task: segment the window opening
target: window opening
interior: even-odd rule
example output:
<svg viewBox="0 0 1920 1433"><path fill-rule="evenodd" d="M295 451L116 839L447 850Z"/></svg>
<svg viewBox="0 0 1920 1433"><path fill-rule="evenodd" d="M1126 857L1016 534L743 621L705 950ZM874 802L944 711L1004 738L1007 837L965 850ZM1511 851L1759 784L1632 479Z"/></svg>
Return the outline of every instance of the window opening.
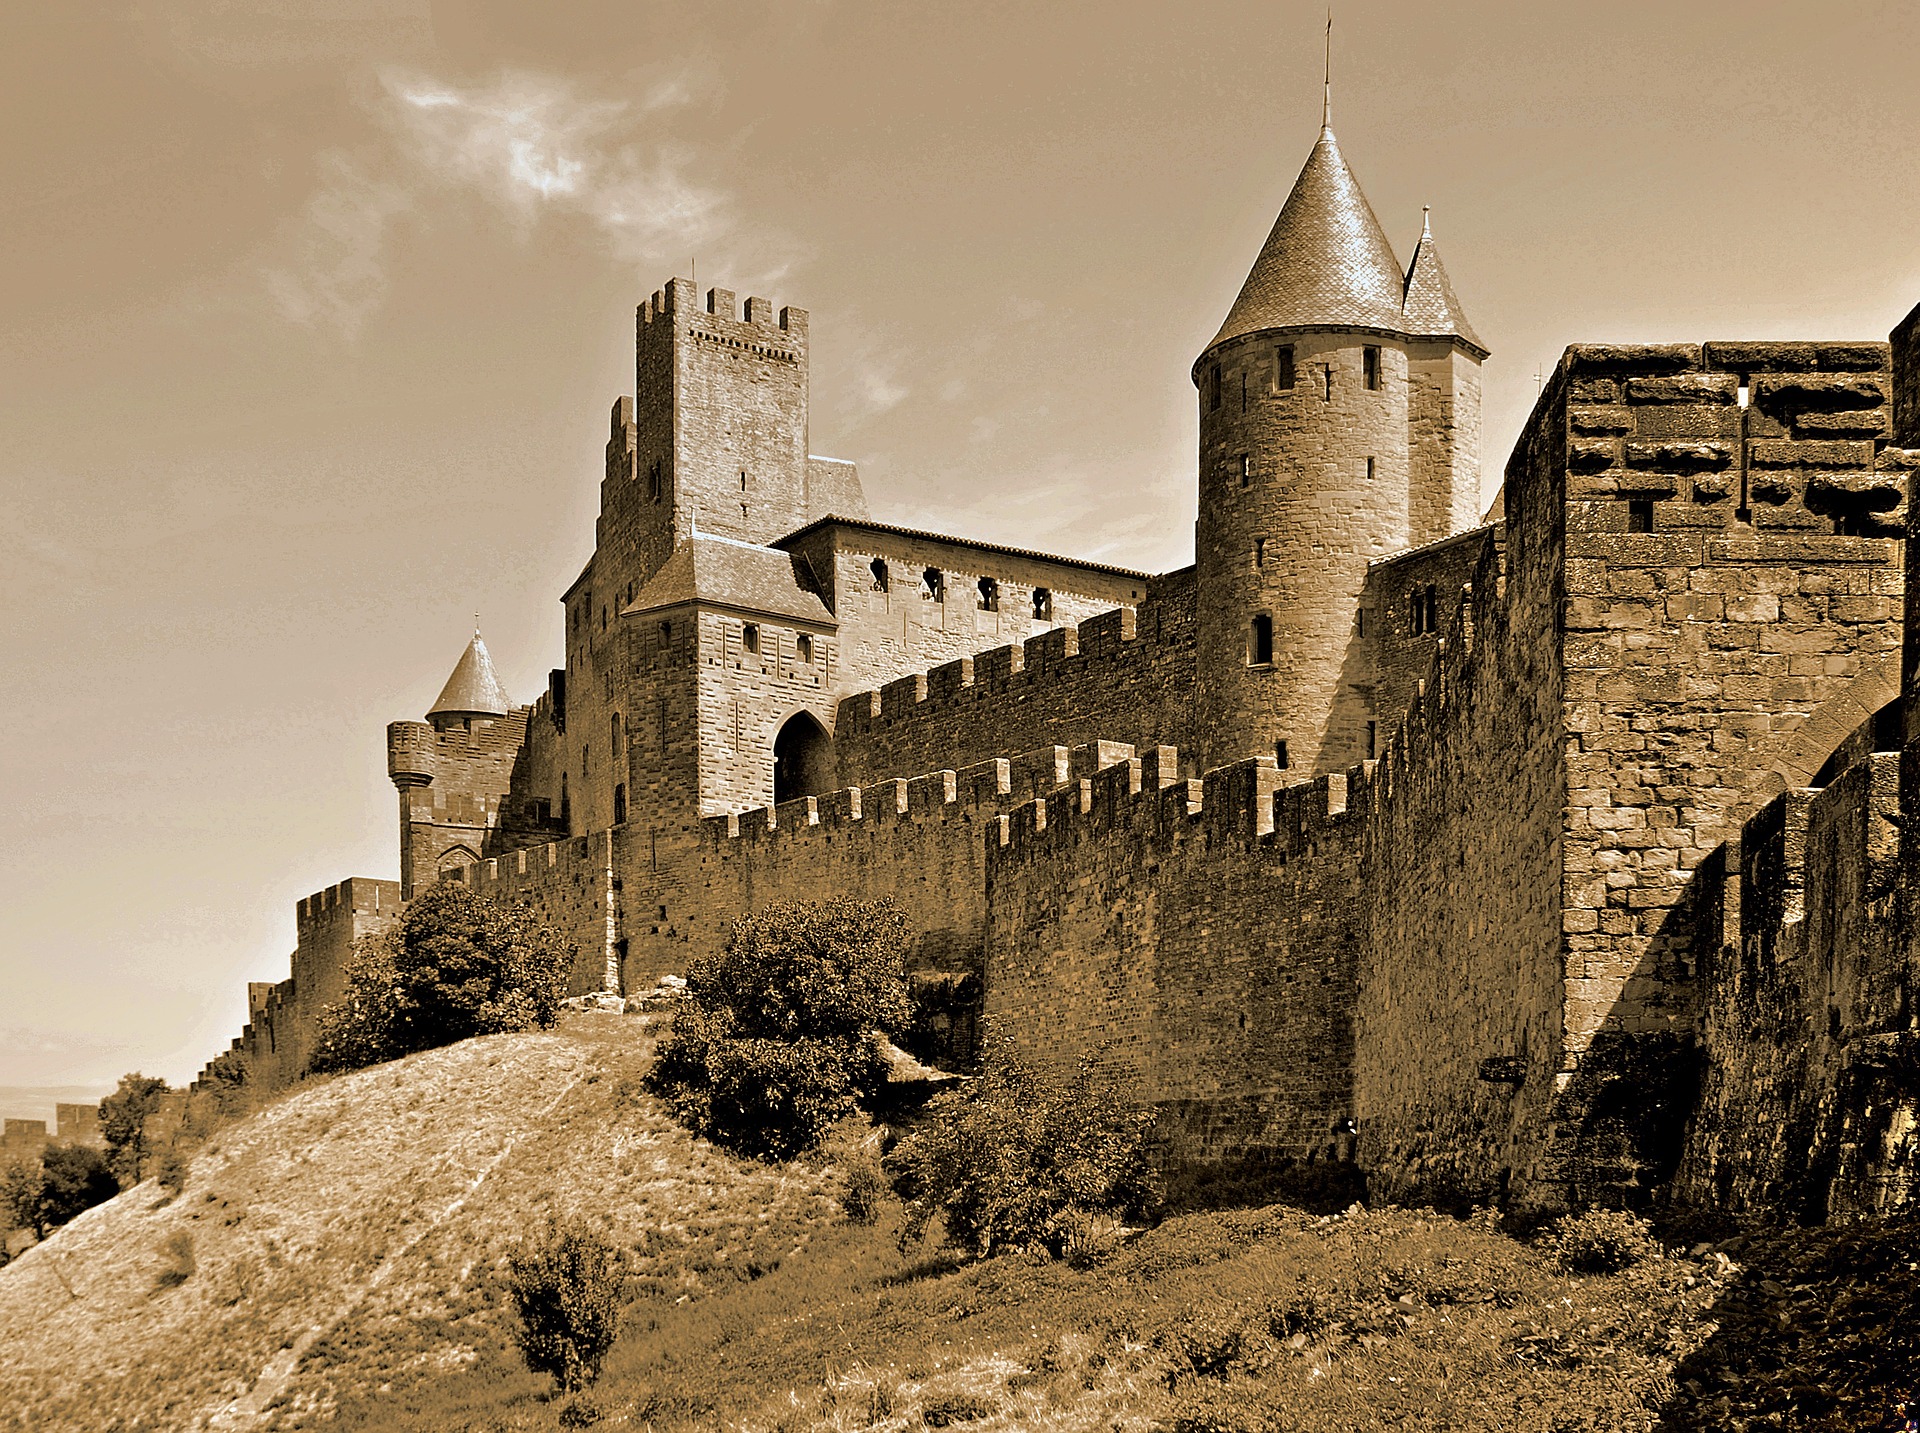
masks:
<svg viewBox="0 0 1920 1433"><path fill-rule="evenodd" d="M977 582L977 604L980 611L997 612L999 608L999 588L997 580L989 576L983 576Z"/></svg>
<svg viewBox="0 0 1920 1433"><path fill-rule="evenodd" d="M747 473L743 470L740 474L740 487L742 492L747 491Z"/></svg>
<svg viewBox="0 0 1920 1433"><path fill-rule="evenodd" d="M1363 350L1363 367L1365 386L1369 391L1378 390L1381 386L1380 349L1375 346L1365 346Z"/></svg>
<svg viewBox="0 0 1920 1433"><path fill-rule="evenodd" d="M890 577L888 565L884 559L875 557L870 566L870 571L872 575L872 590L883 593L889 592L890 587Z"/></svg>
<svg viewBox="0 0 1920 1433"><path fill-rule="evenodd" d="M1366 636L1367 625L1365 608L1359 608L1356 612L1356 635L1363 638Z"/></svg>
<svg viewBox="0 0 1920 1433"><path fill-rule="evenodd" d="M1207 378L1207 404L1209 412L1216 411L1221 407L1222 397L1222 369L1217 363L1210 366Z"/></svg>
<svg viewBox="0 0 1920 1433"><path fill-rule="evenodd" d="M923 574L923 596L937 603L944 601L944 576L940 569L928 567Z"/></svg>
<svg viewBox="0 0 1920 1433"><path fill-rule="evenodd" d="M581 768L583 780L587 778L590 768L590 743L583 743L581 755Z"/></svg>
<svg viewBox="0 0 1920 1433"><path fill-rule="evenodd" d="M810 664L813 660L813 640L811 636L803 633L796 636L796 649L799 659L803 662Z"/></svg>
<svg viewBox="0 0 1920 1433"><path fill-rule="evenodd" d="M1365 459L1365 477L1370 482L1374 480L1376 476L1376 459L1370 456Z"/></svg>
<svg viewBox="0 0 1920 1433"><path fill-rule="evenodd" d="M1275 742L1274 749L1276 766L1281 770L1289 770L1289 763L1288 743L1284 738Z"/></svg>
<svg viewBox="0 0 1920 1433"><path fill-rule="evenodd" d="M1250 456L1246 454L1239 454L1235 460L1238 479L1240 487L1245 488L1250 485Z"/></svg>
<svg viewBox="0 0 1920 1433"><path fill-rule="evenodd" d="M1330 403L1333 389L1333 367L1329 364L1323 367L1323 380L1324 386L1323 401Z"/></svg>
<svg viewBox="0 0 1920 1433"><path fill-rule="evenodd" d="M1372 760L1377 758L1377 722L1369 720L1366 724L1366 749L1367 759Z"/></svg>
<svg viewBox="0 0 1920 1433"><path fill-rule="evenodd" d="M1267 542L1266 538L1259 538L1255 540L1254 555L1254 566L1259 567L1264 566L1264 561Z"/></svg>
<svg viewBox="0 0 1920 1433"><path fill-rule="evenodd" d="M1247 409L1248 386L1246 373L1243 369L1240 374L1240 410L1244 413Z"/></svg>
<svg viewBox="0 0 1920 1433"><path fill-rule="evenodd" d="M1293 345L1280 345L1276 351L1275 385L1278 390L1290 390L1296 386L1295 350Z"/></svg>
<svg viewBox="0 0 1920 1433"><path fill-rule="evenodd" d="M614 792L613 811L613 824L618 825L626 824L627 816L627 802L626 787L624 783L616 784Z"/></svg>
<svg viewBox="0 0 1920 1433"><path fill-rule="evenodd" d="M1032 607L1034 619L1038 621L1051 621L1053 613L1053 601L1050 589L1043 587L1036 587L1032 594Z"/></svg>
<svg viewBox="0 0 1920 1433"><path fill-rule="evenodd" d="M1266 614L1258 614L1251 621L1249 661L1253 665L1270 665L1273 659L1272 618Z"/></svg>
<svg viewBox="0 0 1920 1433"><path fill-rule="evenodd" d="M660 641L663 647L671 643L672 637L672 621L661 621L658 628Z"/></svg>
<svg viewBox="0 0 1920 1433"><path fill-rule="evenodd" d="M648 479L650 501L659 502L662 494L662 480L660 460L656 458L649 464Z"/></svg>
<svg viewBox="0 0 1920 1433"><path fill-rule="evenodd" d="M758 655L761 649L760 631L757 625L749 623L744 625L742 631L742 641L744 650L749 654Z"/></svg>
<svg viewBox="0 0 1920 1433"><path fill-rule="evenodd" d="M1630 499L1628 505L1628 519L1627 532L1632 533L1651 533L1655 530L1654 519L1654 504L1652 498Z"/></svg>

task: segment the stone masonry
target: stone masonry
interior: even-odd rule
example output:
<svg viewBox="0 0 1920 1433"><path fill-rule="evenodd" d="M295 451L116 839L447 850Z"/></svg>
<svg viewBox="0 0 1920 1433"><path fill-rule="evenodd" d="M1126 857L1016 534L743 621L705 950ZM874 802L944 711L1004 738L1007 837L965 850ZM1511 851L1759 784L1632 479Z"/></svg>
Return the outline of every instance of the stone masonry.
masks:
<svg viewBox="0 0 1920 1433"><path fill-rule="evenodd" d="M774 900L891 897L915 927L914 978L978 994L915 1032L927 1056L967 1063L982 1031L1063 1070L1087 1061L1156 1111L1171 1160L1365 1178L1380 1196L1529 1204L1707 1202L1818 1217L1893 1208L1912 1197L1915 1115L1913 883L1920 878L1920 644L1904 640L1909 476L1920 459L1920 309L1883 342L1573 345L1546 384L1484 523L1479 510L1480 366L1486 357L1425 227L1404 270L1325 128L1224 322L1189 369L1199 407L1195 565L1162 576L878 522L854 467L809 449L809 314L672 278L637 310L635 392L613 403L593 557L563 592L565 660L523 706L502 691L477 633L427 720L390 726L387 767L400 795L401 879L347 881L302 902L292 979L256 988L237 1048L262 1087L295 1081L351 948L435 879L530 904L572 951L574 992L625 995L722 948L737 918Z"/></svg>

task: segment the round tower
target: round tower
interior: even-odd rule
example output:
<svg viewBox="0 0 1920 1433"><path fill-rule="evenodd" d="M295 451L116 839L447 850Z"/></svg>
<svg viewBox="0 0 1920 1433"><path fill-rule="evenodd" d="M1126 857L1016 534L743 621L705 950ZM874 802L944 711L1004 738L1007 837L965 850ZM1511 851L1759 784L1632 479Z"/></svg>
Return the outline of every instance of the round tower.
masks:
<svg viewBox="0 0 1920 1433"><path fill-rule="evenodd" d="M1372 663L1362 606L1369 561L1445 535L1477 496L1477 470L1467 475L1455 451L1458 422L1434 423L1435 361L1442 353L1451 389L1456 340L1407 317L1409 282L1328 128L1324 127L1226 320L1193 366L1199 401L1199 511L1196 546L1201 756L1208 766L1265 757L1302 777L1346 767L1371 755ZM1478 382L1472 386L1474 436L1478 427ZM1450 491L1462 483L1470 490L1461 502Z"/></svg>

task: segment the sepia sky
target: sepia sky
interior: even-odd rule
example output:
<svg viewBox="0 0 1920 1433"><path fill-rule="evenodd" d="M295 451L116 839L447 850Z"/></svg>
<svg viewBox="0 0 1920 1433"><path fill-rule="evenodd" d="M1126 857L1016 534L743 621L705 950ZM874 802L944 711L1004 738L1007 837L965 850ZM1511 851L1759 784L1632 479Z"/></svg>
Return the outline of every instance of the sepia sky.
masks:
<svg viewBox="0 0 1920 1433"><path fill-rule="evenodd" d="M131 1068L184 1080L239 1031L246 981L286 978L295 899L348 875L395 875L397 799L383 772L384 723L423 715L479 615L508 691L527 700L562 656L559 594L589 554L609 403L632 386L633 305L675 271L812 311L814 452L858 460L877 518L1162 571L1191 561L1195 419L1189 366L1229 305L1318 130L1323 9L1282 0L1127 3L505 3L501 0L58 0L0 16L0 668L8 725L0 750L0 1085L104 1082ZM1569 341L1882 336L1920 296L1920 9L1895 3L1372 3L1338 7L1334 127L1404 264L1429 203L1439 248L1486 343L1488 494L1545 369Z"/></svg>

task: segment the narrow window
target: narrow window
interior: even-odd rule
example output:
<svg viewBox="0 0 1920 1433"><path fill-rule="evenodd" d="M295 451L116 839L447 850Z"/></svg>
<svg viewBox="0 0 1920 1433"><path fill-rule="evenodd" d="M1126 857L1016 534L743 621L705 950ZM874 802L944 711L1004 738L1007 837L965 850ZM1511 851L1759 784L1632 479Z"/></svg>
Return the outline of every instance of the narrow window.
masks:
<svg viewBox="0 0 1920 1433"><path fill-rule="evenodd" d="M1240 374L1240 408L1243 413L1247 410L1247 402L1248 392L1247 375L1243 368Z"/></svg>
<svg viewBox="0 0 1920 1433"><path fill-rule="evenodd" d="M610 718L610 749L617 760L622 748L623 725L621 713L613 712Z"/></svg>
<svg viewBox="0 0 1920 1433"><path fill-rule="evenodd" d="M669 740L668 706L665 697L656 699L656 724L660 755L665 756L668 750Z"/></svg>
<svg viewBox="0 0 1920 1433"><path fill-rule="evenodd" d="M1367 631L1366 608L1359 608L1356 612L1356 636L1364 638Z"/></svg>
<svg viewBox="0 0 1920 1433"><path fill-rule="evenodd" d="M656 458L649 465L648 479L649 493L650 500L656 502L660 501L662 493L661 461Z"/></svg>
<svg viewBox="0 0 1920 1433"><path fill-rule="evenodd" d="M1266 538L1257 538L1254 544L1254 566L1259 567L1264 565Z"/></svg>
<svg viewBox="0 0 1920 1433"><path fill-rule="evenodd" d="M1275 386L1277 390L1290 390L1296 386L1295 350L1293 345L1280 345L1276 351Z"/></svg>
<svg viewBox="0 0 1920 1433"><path fill-rule="evenodd" d="M1365 477L1370 482L1374 480L1376 476L1376 459L1370 456L1365 459Z"/></svg>
<svg viewBox="0 0 1920 1433"><path fill-rule="evenodd" d="M1246 454L1239 454L1235 460L1239 485L1242 489L1250 486L1250 456Z"/></svg>
<svg viewBox="0 0 1920 1433"><path fill-rule="evenodd" d="M1207 403L1208 411L1217 411L1222 405L1222 369L1217 363L1210 366L1207 378Z"/></svg>
<svg viewBox="0 0 1920 1433"><path fill-rule="evenodd" d="M747 491L747 474L744 470L740 472L740 487L742 492Z"/></svg>
<svg viewBox="0 0 1920 1433"><path fill-rule="evenodd" d="M742 631L742 641L744 650L751 655L758 655L761 649L760 636L760 631L757 625L749 623L744 625Z"/></svg>
<svg viewBox="0 0 1920 1433"><path fill-rule="evenodd" d="M944 601L944 576L940 569L928 567L923 574L923 594L925 598L937 603Z"/></svg>
<svg viewBox="0 0 1920 1433"><path fill-rule="evenodd" d="M1252 665L1271 665L1273 658L1272 622L1270 616L1261 613L1252 619L1249 648L1249 660Z"/></svg>
<svg viewBox="0 0 1920 1433"><path fill-rule="evenodd" d="M1375 346L1368 346L1363 349L1363 367L1365 386L1369 391L1377 391L1381 386L1380 349Z"/></svg>
<svg viewBox="0 0 1920 1433"><path fill-rule="evenodd" d="M799 659L806 663L812 663L814 655L812 636L803 633L796 636L796 649Z"/></svg>
<svg viewBox="0 0 1920 1433"><path fill-rule="evenodd" d="M1367 721L1366 726L1366 752L1368 760L1373 760L1377 758L1377 725L1375 721Z"/></svg>
<svg viewBox="0 0 1920 1433"><path fill-rule="evenodd" d="M561 776L560 799L560 821L562 825L568 825L570 818L570 803L567 772L562 771Z"/></svg>
<svg viewBox="0 0 1920 1433"><path fill-rule="evenodd" d="M672 640L672 621L660 621L659 626L659 637L662 648L669 646Z"/></svg>
<svg viewBox="0 0 1920 1433"><path fill-rule="evenodd" d="M581 758L581 768L583 780L587 778L590 768L590 744L583 743Z"/></svg>
<svg viewBox="0 0 1920 1433"><path fill-rule="evenodd" d="M614 793L613 812L613 824L618 825L624 824L627 819L627 802L626 787L624 783L616 784Z"/></svg>
<svg viewBox="0 0 1920 1433"><path fill-rule="evenodd" d="M1323 380L1324 384L1323 401L1330 403L1333 389L1333 367L1329 364L1323 367Z"/></svg>
<svg viewBox="0 0 1920 1433"><path fill-rule="evenodd" d="M1290 765L1287 740L1281 739L1276 741L1274 746L1276 766L1281 770L1288 770Z"/></svg>
<svg viewBox="0 0 1920 1433"><path fill-rule="evenodd" d="M1036 621L1051 621L1053 613L1053 601L1050 589L1043 587L1036 587L1032 594L1032 604L1033 616Z"/></svg>
<svg viewBox="0 0 1920 1433"><path fill-rule="evenodd" d="M994 612L999 611L999 589L997 580L991 577L983 576L977 582L977 600L978 610Z"/></svg>
<svg viewBox="0 0 1920 1433"><path fill-rule="evenodd" d="M606 630L608 622L608 608L603 604L600 610L600 628L603 632Z"/></svg>
<svg viewBox="0 0 1920 1433"><path fill-rule="evenodd" d="M1437 598L1435 586L1428 585L1422 588L1424 608L1423 630L1428 633L1436 632L1438 627L1437 612Z"/></svg>
<svg viewBox="0 0 1920 1433"><path fill-rule="evenodd" d="M1628 533L1650 533L1654 531L1654 504L1651 498L1628 500Z"/></svg>
<svg viewBox="0 0 1920 1433"><path fill-rule="evenodd" d="M890 588L890 577L888 565L884 559L876 557L870 565L870 571L872 575L872 590L882 593L888 592Z"/></svg>

